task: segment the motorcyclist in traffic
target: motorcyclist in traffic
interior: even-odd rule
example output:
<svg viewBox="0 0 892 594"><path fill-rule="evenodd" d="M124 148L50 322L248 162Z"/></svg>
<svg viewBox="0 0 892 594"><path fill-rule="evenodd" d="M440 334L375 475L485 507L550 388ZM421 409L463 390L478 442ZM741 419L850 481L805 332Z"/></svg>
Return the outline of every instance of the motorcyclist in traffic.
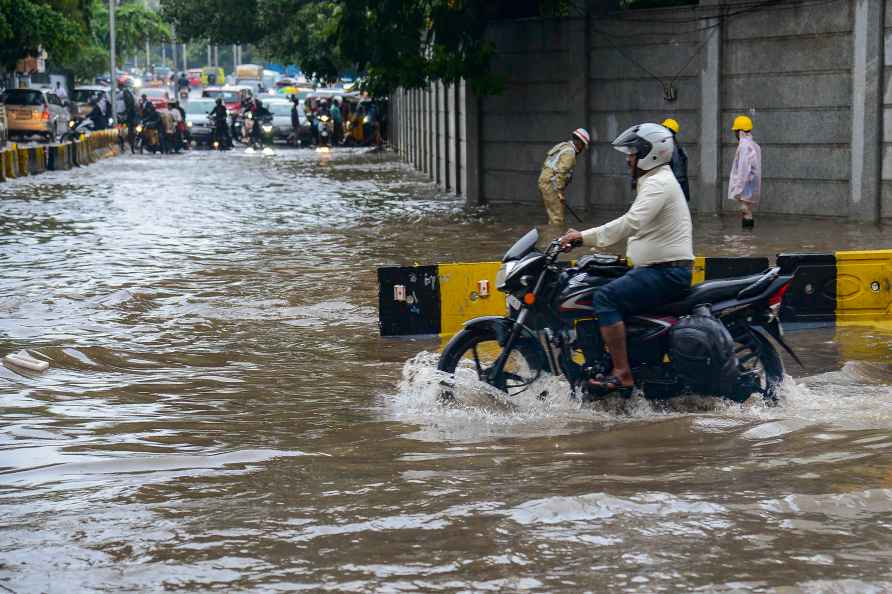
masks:
<svg viewBox="0 0 892 594"><path fill-rule="evenodd" d="M99 98L94 96L89 99L89 103L92 107L92 108L87 117L93 122L93 130L105 130L108 126L108 119L103 111L101 102Z"/></svg>
<svg viewBox="0 0 892 594"><path fill-rule="evenodd" d="M265 107L261 100L255 98L253 102L253 116L254 120L251 131L251 143L262 143L262 124L272 118L271 112Z"/></svg>
<svg viewBox="0 0 892 594"><path fill-rule="evenodd" d="M163 151L163 137L161 119L160 115L151 102L145 101L142 110L142 115L143 135L145 140L145 144L150 145L156 145ZM153 139L155 142L151 142Z"/></svg>
<svg viewBox="0 0 892 594"><path fill-rule="evenodd" d="M175 152L179 153L180 150L187 148L188 144L186 121L186 116L184 110L176 100L169 103L169 110L174 121L175 126L175 130L173 138L173 147Z"/></svg>
<svg viewBox="0 0 892 594"><path fill-rule="evenodd" d="M228 111L223 102L222 98L218 97L215 102L215 106L209 114L210 119L214 122L215 134L214 139L221 143L222 147L228 148L232 146L232 141L227 124Z"/></svg>
<svg viewBox="0 0 892 594"><path fill-rule="evenodd" d="M628 273L595 290L594 303L601 334L612 357L613 370L610 376L591 379L591 387L605 391L630 392L634 384L626 347L626 329L623 319L653 307L680 299L690 287L694 256L692 245L692 220L682 189L669 166L675 146L671 131L655 123L643 123L627 129L611 143L615 149L626 154L629 171L636 181L637 195L630 209L622 216L601 226L580 232L570 228L559 240L565 251L578 244L602 247L613 245L627 239L627 256L634 267Z"/></svg>
<svg viewBox="0 0 892 594"><path fill-rule="evenodd" d="M188 79L186 76L185 72L181 72L176 84L178 93L184 89L188 92L190 88L190 84Z"/></svg>

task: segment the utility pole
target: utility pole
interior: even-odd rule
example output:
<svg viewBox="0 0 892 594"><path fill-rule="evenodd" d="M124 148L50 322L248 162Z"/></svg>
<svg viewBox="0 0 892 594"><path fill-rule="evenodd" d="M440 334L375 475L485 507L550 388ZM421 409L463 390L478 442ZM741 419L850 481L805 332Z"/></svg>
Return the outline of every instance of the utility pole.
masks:
<svg viewBox="0 0 892 594"><path fill-rule="evenodd" d="M233 72L234 74L236 67L238 63L237 49L238 45L234 44L232 46Z"/></svg>
<svg viewBox="0 0 892 594"><path fill-rule="evenodd" d="M145 43L146 60L146 64L147 70L151 66L150 48L150 43L147 37ZM144 8L149 9L148 0L144 0Z"/></svg>
<svg viewBox="0 0 892 594"><path fill-rule="evenodd" d="M116 0L109 0L109 27L110 49L110 83L111 95L110 99L112 119L117 124L116 97L116 89L117 85L116 76L116 41L115 18Z"/></svg>

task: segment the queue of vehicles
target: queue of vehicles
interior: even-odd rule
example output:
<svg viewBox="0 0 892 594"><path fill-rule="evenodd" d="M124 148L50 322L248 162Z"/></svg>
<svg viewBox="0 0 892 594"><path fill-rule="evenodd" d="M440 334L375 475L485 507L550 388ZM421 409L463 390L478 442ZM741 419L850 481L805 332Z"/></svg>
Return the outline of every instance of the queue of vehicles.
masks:
<svg viewBox="0 0 892 594"><path fill-rule="evenodd" d="M257 65L243 64L236 68L233 84L227 84L224 71L217 67L191 69L183 73L187 86L173 83L178 74L165 67L156 67L150 72L116 72L118 87L130 87L137 96L144 95L158 112L167 111L173 101L179 100L184 112L185 136L195 145L213 147L215 133L219 138L216 146L224 147L223 136L249 144L283 141L296 146L351 144L355 135L350 129L358 123L354 116L359 110L361 127L362 109L357 109L360 95L339 89L315 89L297 79L285 77ZM78 85L71 91L70 99L64 99L50 89L10 89L0 93L0 102L5 108L9 136L40 136L48 142L78 135L82 132L113 126L110 116L111 90L107 84ZM218 97L222 100L228 112L227 130L218 130L209 117ZM339 100L346 119L337 125L327 109ZM257 98L263 102L263 121L254 121L254 108L244 109ZM120 91L115 99L117 114L125 114L123 97ZM103 106L105 119L95 117L96 105ZM189 89L202 88L201 97L196 97ZM97 82L108 82L106 75L96 78Z"/></svg>

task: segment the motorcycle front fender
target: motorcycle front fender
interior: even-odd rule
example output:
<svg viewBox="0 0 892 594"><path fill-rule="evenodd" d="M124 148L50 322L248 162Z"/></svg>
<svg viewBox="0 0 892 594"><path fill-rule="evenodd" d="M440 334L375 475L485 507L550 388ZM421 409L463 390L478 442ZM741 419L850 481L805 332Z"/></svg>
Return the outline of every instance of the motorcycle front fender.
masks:
<svg viewBox="0 0 892 594"><path fill-rule="evenodd" d="M465 322L464 327L465 330L487 329L491 328L495 333L500 344L504 344L511 332L516 322L516 321L510 318L497 316L482 316ZM532 332L527 327L526 330L532 334Z"/></svg>

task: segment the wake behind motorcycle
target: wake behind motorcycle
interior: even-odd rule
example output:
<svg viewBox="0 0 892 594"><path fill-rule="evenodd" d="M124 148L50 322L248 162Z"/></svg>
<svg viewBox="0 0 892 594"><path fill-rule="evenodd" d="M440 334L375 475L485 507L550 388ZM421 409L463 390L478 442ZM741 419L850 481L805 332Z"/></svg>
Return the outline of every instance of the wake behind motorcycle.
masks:
<svg viewBox="0 0 892 594"><path fill-rule="evenodd" d="M610 374L613 364L601 336L593 303L594 290L629 271L627 261L616 256L594 255L581 258L574 267L566 268L556 262L562 250L554 240L543 253L536 250L539 234L532 229L505 254L497 279L497 289L508 294L509 316L472 319L445 345L437 369L452 375L441 397L453 399L456 375L471 376L511 396L520 394L548 375L565 377L571 387L571 396L588 402L607 395L590 387L589 380ZM683 299L626 320L627 349L636 385L647 399L665 399L688 393L719 396L740 403L757 394L768 403L776 403L783 376L783 363L773 344L777 343L802 364L784 340L778 316L781 301L793 275L780 275L780 268L771 268L758 275L704 282L693 287Z"/></svg>

